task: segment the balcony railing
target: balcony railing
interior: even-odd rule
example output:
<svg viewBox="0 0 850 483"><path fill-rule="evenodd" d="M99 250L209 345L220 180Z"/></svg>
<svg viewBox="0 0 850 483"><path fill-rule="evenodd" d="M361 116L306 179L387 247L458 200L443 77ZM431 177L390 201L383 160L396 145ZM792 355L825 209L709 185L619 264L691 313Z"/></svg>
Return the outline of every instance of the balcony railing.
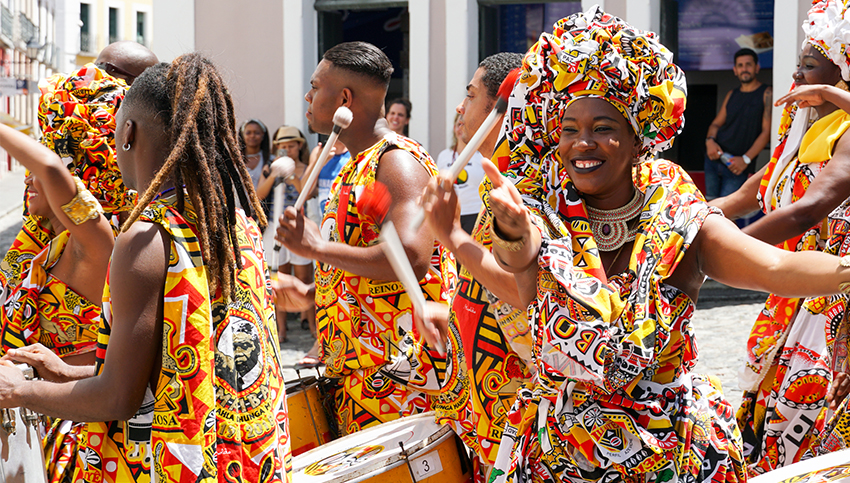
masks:
<svg viewBox="0 0 850 483"><path fill-rule="evenodd" d="M81 30L80 37L80 52L91 52L92 50L91 40L91 36L89 32L82 32Z"/></svg>
<svg viewBox="0 0 850 483"><path fill-rule="evenodd" d="M13 37L13 28L14 18L10 10L4 5L0 11L0 33L6 37L11 40Z"/></svg>

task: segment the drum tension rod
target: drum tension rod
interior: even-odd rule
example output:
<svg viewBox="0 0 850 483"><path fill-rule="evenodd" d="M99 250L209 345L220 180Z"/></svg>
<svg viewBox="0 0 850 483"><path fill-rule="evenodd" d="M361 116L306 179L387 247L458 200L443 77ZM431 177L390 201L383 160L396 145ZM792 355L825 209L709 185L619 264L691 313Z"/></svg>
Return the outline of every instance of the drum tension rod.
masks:
<svg viewBox="0 0 850 483"><path fill-rule="evenodd" d="M403 442L399 441L398 444L401 449L401 455L404 459L411 476L411 482L416 483L418 479L416 478L413 470L410 464L410 461L407 453L404 447Z"/></svg>
<svg viewBox="0 0 850 483"><path fill-rule="evenodd" d="M311 402L309 396L309 392L305 387L304 397L305 397L307 409L311 420L316 440L320 445L323 443L323 439L318 430L311 406ZM301 380L300 371L297 369L295 369L298 379Z"/></svg>

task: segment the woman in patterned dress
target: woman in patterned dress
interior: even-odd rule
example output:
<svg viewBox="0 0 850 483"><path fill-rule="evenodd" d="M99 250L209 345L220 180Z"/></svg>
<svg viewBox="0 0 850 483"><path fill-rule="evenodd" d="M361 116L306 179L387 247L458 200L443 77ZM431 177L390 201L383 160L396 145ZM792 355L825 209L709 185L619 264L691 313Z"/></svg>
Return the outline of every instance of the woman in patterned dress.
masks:
<svg viewBox="0 0 850 483"><path fill-rule="evenodd" d="M270 283L261 247L261 232L250 216L266 223L238 145L233 105L227 88L213 64L199 54L186 54L169 63L152 66L137 78L117 114L116 143L122 146L117 159L126 184L142 193L116 241L104 291L104 319L98 339L96 376L75 375L71 382L25 381L10 368L0 367L0 406L27 406L41 413L88 422L73 481L126 482L211 482L221 480L277 482L288 481L289 447L285 398ZM68 369L55 359L39 367L39 373ZM248 213L236 207L236 197Z"/></svg>
<svg viewBox="0 0 850 483"><path fill-rule="evenodd" d="M523 304L527 304L533 340L531 363L537 372L521 389L507 421L491 481L676 481L744 481L746 476L740 439L731 408L714 379L691 373L698 356L690 321L705 274L726 284L794 295L837 292L850 286L850 271L834 257L821 253L787 253L746 236L706 203L685 172L672 162L651 159L652 153L668 147L682 127L686 88L684 75L652 32L643 32L595 7L557 22L553 34L545 33L526 55L523 70L509 102L505 136L495 153L503 175L490 162L485 164L492 187L483 199L493 220L491 227L495 258L504 270L514 273Z"/></svg>
<svg viewBox="0 0 850 483"><path fill-rule="evenodd" d="M39 122L42 132L41 144L5 128L1 143L11 145L18 151L15 155L32 173L26 180L28 213L23 228L8 255L7 261L17 257L22 276L6 278L3 283L3 309L0 315L0 354L30 346L29 351L53 351L67 364L81 367L90 374L94 363L98 328L101 318L100 303L114 236L109 219L117 220L116 212L128 209L133 199L124 186L114 158L114 114L126 91L126 84L91 64L69 75L57 74L42 83L39 107ZM43 442L48 482L71 481L79 440L84 424L58 419L52 421ZM28 246L38 248L31 259L22 256ZM32 242L43 240L48 242L43 246Z"/></svg>

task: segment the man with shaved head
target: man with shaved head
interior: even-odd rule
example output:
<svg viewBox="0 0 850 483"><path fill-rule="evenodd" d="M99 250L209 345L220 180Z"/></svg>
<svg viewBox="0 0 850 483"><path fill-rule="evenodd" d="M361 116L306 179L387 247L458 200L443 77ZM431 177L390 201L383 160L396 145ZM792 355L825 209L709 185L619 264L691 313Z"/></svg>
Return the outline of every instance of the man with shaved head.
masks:
<svg viewBox="0 0 850 483"><path fill-rule="evenodd" d="M436 377L445 360L413 331L412 305L378 242L383 220L359 206L367 187L377 180L386 186L392 201L387 216L396 228L425 298L446 304L452 292L456 274L453 259L426 228L414 228L410 222L417 209L416 199L437 171L433 160L417 142L391 131L381 113L393 67L384 53L373 45L361 41L339 44L327 51L311 77L311 90L306 95L308 124L314 132L330 134L336 109L344 105L352 111L354 121L338 135L352 155L333 183L320 228L290 206L281 218L276 238L293 253L318 261L314 285L308 286L290 277L281 276L277 290L279 308L294 312L315 302L317 309L317 326L326 375L336 382L333 388L336 420L342 435L404 416L431 410L441 386Z"/></svg>
<svg viewBox="0 0 850 483"><path fill-rule="evenodd" d="M111 76L125 80L128 85L132 85L133 81L147 68L158 63L158 59L155 54L146 47L138 43L131 41L118 41L110 44L102 50L95 61L95 65L106 72Z"/></svg>

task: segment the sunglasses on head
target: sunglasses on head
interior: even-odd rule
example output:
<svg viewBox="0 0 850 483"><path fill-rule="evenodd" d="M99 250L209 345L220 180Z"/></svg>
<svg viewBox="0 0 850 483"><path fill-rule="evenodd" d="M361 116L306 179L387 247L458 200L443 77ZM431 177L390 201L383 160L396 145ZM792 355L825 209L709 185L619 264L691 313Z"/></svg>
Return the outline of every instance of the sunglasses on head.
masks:
<svg viewBox="0 0 850 483"><path fill-rule="evenodd" d="M114 77L126 78L131 83L138 75L129 72L115 65L110 62L102 62L95 65L108 74Z"/></svg>

